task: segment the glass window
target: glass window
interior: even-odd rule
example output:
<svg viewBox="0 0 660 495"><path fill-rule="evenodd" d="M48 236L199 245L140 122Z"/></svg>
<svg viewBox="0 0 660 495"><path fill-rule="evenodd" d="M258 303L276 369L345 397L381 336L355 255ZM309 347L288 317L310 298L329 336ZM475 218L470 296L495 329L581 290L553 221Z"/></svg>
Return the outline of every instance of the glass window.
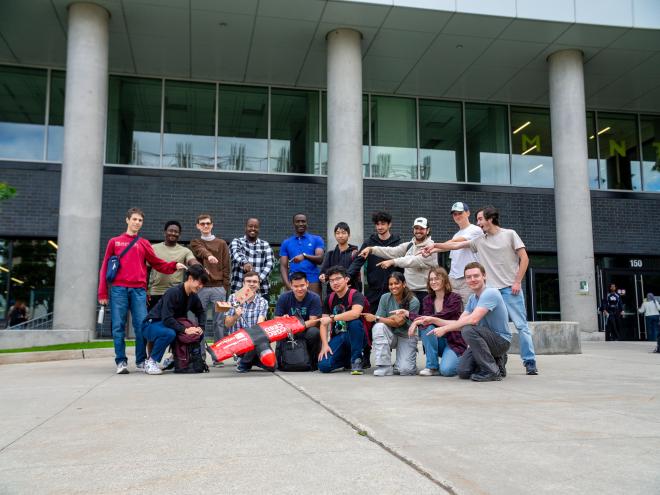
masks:
<svg viewBox="0 0 660 495"><path fill-rule="evenodd" d="M643 160L644 190L653 191L660 191L660 116L641 116L641 123L642 154Z"/></svg>
<svg viewBox="0 0 660 495"><path fill-rule="evenodd" d="M323 91L321 97L321 103L322 107L321 114L321 141L317 150L315 150L315 174L327 175L328 150L327 145L327 92Z"/></svg>
<svg viewBox="0 0 660 495"><path fill-rule="evenodd" d="M65 85L65 73L60 71L51 71L50 98L50 102L47 145L47 160L61 162L63 157L63 147L64 129L63 125L64 117Z"/></svg>
<svg viewBox="0 0 660 495"><path fill-rule="evenodd" d="M636 116L620 114L598 113L598 125L597 138L599 142L600 162L600 179L603 188L610 189L641 190L640 164L638 153L638 140Z"/></svg>
<svg viewBox="0 0 660 495"><path fill-rule="evenodd" d="M370 177L371 175L370 159L369 125L369 98L367 95L363 95L362 99L363 135L362 158L363 177Z"/></svg>
<svg viewBox="0 0 660 495"><path fill-rule="evenodd" d="M268 88L237 86L227 86L221 85L219 91L218 162L218 168L222 170L242 170L268 172Z"/></svg>
<svg viewBox="0 0 660 495"><path fill-rule="evenodd" d="M553 166L551 140L551 131L549 110L536 108L511 107L511 130L512 160L511 172L513 185L537 187L553 187L554 183L553 176Z"/></svg>
<svg viewBox="0 0 660 495"><path fill-rule="evenodd" d="M505 106L466 103L465 108L468 182L479 182L489 184L510 184L509 169L509 158L508 125L507 110Z"/></svg>
<svg viewBox="0 0 660 495"><path fill-rule="evenodd" d="M160 166L161 93L162 89L162 81L155 79L146 79L111 76L109 83L107 144L106 158L107 163L149 166Z"/></svg>
<svg viewBox="0 0 660 495"><path fill-rule="evenodd" d="M598 166L597 145L596 136L597 132L596 128L595 113L589 110L586 114L586 130L588 138L587 142L588 160L588 165L589 183L591 189L600 189L600 183Z"/></svg>
<svg viewBox="0 0 660 495"><path fill-rule="evenodd" d="M0 323L5 320L8 309L8 295L7 290L8 286L10 269L9 268L9 242L3 239L0 239ZM0 328L4 328L5 324L0 324Z"/></svg>
<svg viewBox="0 0 660 495"><path fill-rule="evenodd" d="M461 182L465 180L464 165L462 115L461 104L456 102L446 102L427 100L419 100L420 154L420 179L442 182Z"/></svg>
<svg viewBox="0 0 660 495"><path fill-rule="evenodd" d="M296 173L313 174L315 167L315 151L319 143L319 91L305 91L274 89L271 92L271 131L270 154L270 171L285 173Z"/></svg>
<svg viewBox="0 0 660 495"><path fill-rule="evenodd" d="M5 67L0 67L0 158L7 158L29 160L43 160L44 144L44 132L47 74L45 70Z"/></svg>
<svg viewBox="0 0 660 495"><path fill-rule="evenodd" d="M166 81L165 86L164 119L163 152L163 166L167 167L209 169L215 169L215 108L216 88L214 84L207 84L172 81Z"/></svg>
<svg viewBox="0 0 660 495"><path fill-rule="evenodd" d="M404 179L417 179L417 157L416 104L415 99L379 96L371 96L371 145L370 154L372 173L373 177Z"/></svg>

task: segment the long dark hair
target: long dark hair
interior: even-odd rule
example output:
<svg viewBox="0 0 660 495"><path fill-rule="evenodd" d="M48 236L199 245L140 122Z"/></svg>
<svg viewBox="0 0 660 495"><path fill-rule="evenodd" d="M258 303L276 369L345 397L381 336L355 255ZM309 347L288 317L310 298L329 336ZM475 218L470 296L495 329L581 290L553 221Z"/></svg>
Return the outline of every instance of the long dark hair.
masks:
<svg viewBox="0 0 660 495"><path fill-rule="evenodd" d="M396 271L389 274L388 279L387 278L389 284L389 279L394 278L403 284L403 290L401 308L408 310L410 309L410 303L413 297L413 293L408 287L404 275L400 272Z"/></svg>

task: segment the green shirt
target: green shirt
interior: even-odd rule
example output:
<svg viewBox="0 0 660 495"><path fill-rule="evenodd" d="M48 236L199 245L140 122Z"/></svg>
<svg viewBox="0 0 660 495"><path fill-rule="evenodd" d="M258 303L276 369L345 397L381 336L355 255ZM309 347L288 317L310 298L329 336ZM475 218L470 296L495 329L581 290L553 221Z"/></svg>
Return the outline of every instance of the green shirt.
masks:
<svg viewBox="0 0 660 495"><path fill-rule="evenodd" d="M398 309L402 309L390 292L387 292L381 297L376 315L380 317L392 317L391 312ZM405 337L408 335L408 328L412 322L408 317L402 326L390 329L395 335ZM407 309L411 312L419 313L420 304L417 298L413 296Z"/></svg>
<svg viewBox="0 0 660 495"><path fill-rule="evenodd" d="M149 283L149 288L148 293L151 295L163 295L167 289L183 282L183 271L177 271L169 276L152 269L150 274ZM168 246L163 242L152 245L155 253L159 258L169 262L174 261L185 264L190 260L195 258L192 252L187 248L179 244L172 247Z"/></svg>

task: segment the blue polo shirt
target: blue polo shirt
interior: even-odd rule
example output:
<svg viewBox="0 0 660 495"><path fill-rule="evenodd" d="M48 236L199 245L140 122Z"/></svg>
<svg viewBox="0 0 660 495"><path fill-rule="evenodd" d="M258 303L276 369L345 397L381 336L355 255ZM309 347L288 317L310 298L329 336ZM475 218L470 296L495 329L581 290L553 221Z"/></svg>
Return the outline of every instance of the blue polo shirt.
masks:
<svg viewBox="0 0 660 495"><path fill-rule="evenodd" d="M314 255L317 248L325 249L323 238L312 234L306 233L299 237L295 235L288 238L283 241L280 248L280 256L287 256L289 260L289 275L295 272L301 272L305 273L309 282L318 282L319 278L319 266L306 259L299 263L294 263L290 261L296 256L303 253L310 255Z"/></svg>

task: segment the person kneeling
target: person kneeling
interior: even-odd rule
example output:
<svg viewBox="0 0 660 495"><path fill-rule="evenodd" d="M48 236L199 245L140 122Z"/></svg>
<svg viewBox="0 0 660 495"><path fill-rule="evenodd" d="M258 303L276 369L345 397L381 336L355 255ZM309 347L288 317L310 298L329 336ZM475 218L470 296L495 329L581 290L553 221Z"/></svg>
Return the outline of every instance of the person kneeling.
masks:
<svg viewBox="0 0 660 495"><path fill-rule="evenodd" d="M396 349L396 360L395 365L400 375L416 375L417 338L415 334L408 336L408 327L412 324L408 317L409 312L419 313L419 302L407 286L403 274L399 272L392 272L388 278L388 285L389 291L381 297L376 315L364 313L365 320L376 323L372 330L373 335L372 350L375 360L374 376L388 376L393 374L391 359L392 349Z"/></svg>
<svg viewBox="0 0 660 495"><path fill-rule="evenodd" d="M149 312L142 328L143 334L146 340L154 343L150 358L145 363L145 372L152 375L163 374L159 364L167 347L173 342L178 334L184 334L188 336L199 336L200 341L203 336L206 314L196 293L208 282L208 274L201 265L194 265L188 268L185 278L185 282L169 288L155 306ZM188 311L192 312L198 320L198 326L187 327L178 320L187 318Z"/></svg>
<svg viewBox="0 0 660 495"><path fill-rule="evenodd" d="M457 368L458 376L463 379L470 379L481 382L490 381L498 381L506 376L506 353L510 346L511 333L508 327L508 315L505 303L500 293L497 289L486 287L486 275L484 267L480 263L472 262L466 265L464 271L465 281L473 293L469 299L466 309L457 321L438 320L439 325L433 332L438 338L452 331L461 331L463 338L469 347L460 358Z"/></svg>
<svg viewBox="0 0 660 495"><path fill-rule="evenodd" d="M345 268L341 266L333 266L326 273L332 291L324 302L323 313L320 326L321 350L318 356L318 370L323 373L328 373L336 369L350 367L352 375L363 375L363 351L365 344L365 328L360 316L366 304L364 295L354 289L349 289L348 284L350 279Z"/></svg>

